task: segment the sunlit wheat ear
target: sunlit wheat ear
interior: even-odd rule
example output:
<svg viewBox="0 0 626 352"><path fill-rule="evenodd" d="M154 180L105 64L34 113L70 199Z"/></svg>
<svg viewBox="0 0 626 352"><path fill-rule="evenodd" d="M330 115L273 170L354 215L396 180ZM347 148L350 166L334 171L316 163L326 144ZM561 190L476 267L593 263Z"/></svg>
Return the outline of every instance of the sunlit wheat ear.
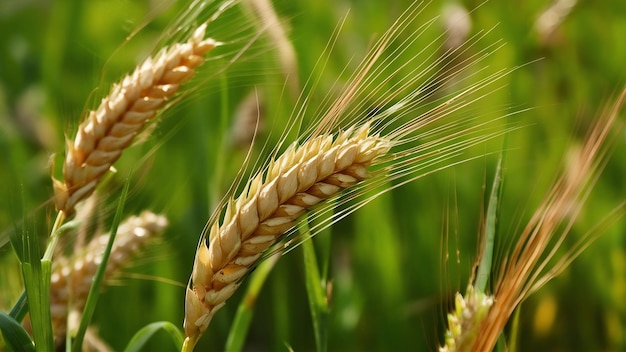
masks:
<svg viewBox="0 0 626 352"><path fill-rule="evenodd" d="M192 285L187 291L185 329L187 336L194 337L204 332L214 314L236 290L242 278L269 247L276 243L283 234L294 226L297 219L314 205L367 178L369 173L366 167L388 152L391 145L390 141L371 134L367 124L356 130L349 130L334 136L330 135L316 137L299 146L293 145L283 155L271 162L267 170L259 173L249 181L240 197L229 202L222 223L214 222L209 231L209 244L202 240L198 248L191 279Z"/></svg>
<svg viewBox="0 0 626 352"><path fill-rule="evenodd" d="M566 172L559 178L549 191L546 197L523 230L511 254L504 260L495 287L494 302L478 332L478 336L472 347L472 351L491 351L516 307L527 297L564 269L578 254L588 246L595 236L609 225L625 214L626 206L624 202L599 223L599 227L583 237L569 253L554 265L551 261L566 238L596 182L607 157L606 141L614 130L619 111L626 98L625 88L617 101L610 111L607 110L590 131L581 148L573 150Z"/></svg>
<svg viewBox="0 0 626 352"><path fill-rule="evenodd" d="M88 244L83 251L71 257L61 257L56 260L51 279L50 307L55 337L57 344L65 342L65 335L68 328L68 314L70 310L81 311L85 303L97 269L102 260L102 255L109 239L109 233L94 237ZM162 232L168 224L167 220L164 216L146 211L137 216L132 216L119 225L115 241L113 245L106 269L105 280L110 279L132 260L135 255Z"/></svg>
<svg viewBox="0 0 626 352"><path fill-rule="evenodd" d="M205 61L204 56L218 44L215 40L205 37L207 25L203 24L197 28L186 42L172 44L153 57L148 58L129 75L113 86L108 96L104 98L97 110L88 112L86 119L80 125L74 140L68 140L65 160L63 170L64 182L53 179L56 208L68 214L73 213L75 205L93 192L100 180L127 147L131 145L134 138L144 127L146 123L156 115L176 93L184 83L194 76L195 70Z"/></svg>
<svg viewBox="0 0 626 352"><path fill-rule="evenodd" d="M493 305L493 297L477 291L471 285L466 290L465 297L458 292L455 297L455 306L453 312L448 314L448 330L445 336L445 346L439 348L439 352L456 352L469 351L477 337L480 325L487 315L491 306Z"/></svg>

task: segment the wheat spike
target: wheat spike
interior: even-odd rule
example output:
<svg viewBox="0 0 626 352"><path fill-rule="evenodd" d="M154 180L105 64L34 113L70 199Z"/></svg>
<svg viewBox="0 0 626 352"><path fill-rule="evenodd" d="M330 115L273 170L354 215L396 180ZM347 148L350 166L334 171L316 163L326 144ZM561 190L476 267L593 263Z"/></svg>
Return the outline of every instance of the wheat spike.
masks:
<svg viewBox="0 0 626 352"><path fill-rule="evenodd" d="M492 297L476 290L470 285L466 291L465 297L458 292L455 297L455 308L453 312L448 314L448 330L445 336L445 346L439 347L439 352L460 352L464 351L469 352L475 340L476 340L480 325L487 315L494 301Z"/></svg>
<svg viewBox="0 0 626 352"><path fill-rule="evenodd" d="M187 42L174 44L164 49L154 57L148 58L129 75L113 86L108 96L104 98L97 110L89 112L86 119L80 124L74 141L68 141L66 157L63 169L64 182L53 179L56 208L68 214L72 213L77 203L91 194L102 177L120 157L124 149L128 147L147 122L155 116L175 94L183 83L193 77L196 68L203 64L205 55L220 43L210 38L205 39L206 23L197 28Z"/></svg>
<svg viewBox="0 0 626 352"><path fill-rule="evenodd" d="M82 310L86 301L96 271L102 260L102 253L106 247L109 237L108 233L94 237L82 252L70 258L61 257L56 261L51 277L51 285L50 306L56 343L64 343L67 329L67 322L70 305L72 309ZM132 216L120 224L106 269L105 280L110 279L135 255L150 241L163 231L168 223L165 217L145 210L138 216Z"/></svg>
<svg viewBox="0 0 626 352"><path fill-rule="evenodd" d="M354 185L367 178L369 173L367 167L377 158L387 153L390 147L390 141L375 135L371 135L367 124L356 130L348 130L340 133L333 139L333 135L324 135L313 138L298 146L292 145L284 154L273 161L265 172L260 172L249 181L239 198L229 200L223 221L212 223L209 235L209 245L202 240L196 254L190 286L187 290L185 328L187 336L193 340L205 331L213 315L235 291L243 277L267 249L278 241L284 233L294 226L298 217L322 200L329 198L346 188Z"/></svg>

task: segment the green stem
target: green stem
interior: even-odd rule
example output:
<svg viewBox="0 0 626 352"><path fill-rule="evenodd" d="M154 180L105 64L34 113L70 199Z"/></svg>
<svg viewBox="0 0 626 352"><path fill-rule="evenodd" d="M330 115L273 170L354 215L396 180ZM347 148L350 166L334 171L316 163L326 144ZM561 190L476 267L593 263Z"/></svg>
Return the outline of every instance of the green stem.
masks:
<svg viewBox="0 0 626 352"><path fill-rule="evenodd" d="M126 181L122 192L120 196L115 216L113 221L107 246L102 256L102 261L98 267L88 294L87 299L78 330L73 344L72 345L72 351L77 352L82 351L82 346L85 334L94 312L97 301L99 297L100 291L106 272L106 268L121 219L126 198L129 189L130 181L130 176Z"/></svg>
<svg viewBox="0 0 626 352"><path fill-rule="evenodd" d="M261 263L255 270L249 280L247 289L242 301L239 305L235 318L232 324L226 344L225 350L233 352L242 351L249 328L254 312L256 300L267 278L277 262L281 258L281 253L277 253Z"/></svg>
<svg viewBox="0 0 626 352"><path fill-rule="evenodd" d="M52 229L50 233L50 242L49 242L42 260L51 261L52 255L56 246L58 242L58 235L57 231L63 223L66 217L64 212L60 211L58 214ZM9 315L17 321L21 322L24 318L28 312L29 307L28 302L27 296L25 291L23 291L17 301L12 308Z"/></svg>
<svg viewBox="0 0 626 352"><path fill-rule="evenodd" d="M58 242L59 234L58 230L64 222L66 218L65 212L59 211L51 232L50 236L50 240L47 247L42 260L51 261L56 246Z"/></svg>
<svg viewBox="0 0 626 352"><path fill-rule="evenodd" d="M305 279L307 294L309 302L315 335L316 344L318 352L327 352L327 329L328 307L328 301L325 289L325 281L322 281L313 243L309 238L302 243L305 273ZM308 222L304 221L301 226L301 235L309 232ZM304 237L310 237L308 234Z"/></svg>

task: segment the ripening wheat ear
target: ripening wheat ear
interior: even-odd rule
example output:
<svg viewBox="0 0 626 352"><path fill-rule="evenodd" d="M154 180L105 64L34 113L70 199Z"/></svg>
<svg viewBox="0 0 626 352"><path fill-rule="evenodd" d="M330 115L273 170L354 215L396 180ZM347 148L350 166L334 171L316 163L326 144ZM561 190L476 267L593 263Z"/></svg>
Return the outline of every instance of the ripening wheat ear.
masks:
<svg viewBox="0 0 626 352"><path fill-rule="evenodd" d="M235 291L243 277L269 247L276 243L285 232L294 226L297 219L314 205L367 178L369 173L366 167L388 151L391 145L390 141L370 134L369 125L364 125L358 131L349 130L338 134L335 138L331 135L314 138L299 146L292 145L285 153L270 164L266 172L260 172L250 180L239 198L229 202L222 224L215 222L210 230L209 245L202 240L198 248L191 280L191 287L187 288L185 330L188 337L194 340L206 330L213 315Z"/></svg>
<svg viewBox="0 0 626 352"><path fill-rule="evenodd" d="M205 37L206 23L198 27L187 42L174 44L140 64L132 74L125 77L118 83L113 86L109 95L103 99L99 107L94 111L89 112L85 121L80 124L75 139L67 141L66 157L63 169L64 181L53 179L55 194L55 202L57 209L69 215L73 213L75 205L93 192L100 180L149 120L153 118L177 92L181 85L193 77L196 68L203 64L205 55L220 43Z"/></svg>

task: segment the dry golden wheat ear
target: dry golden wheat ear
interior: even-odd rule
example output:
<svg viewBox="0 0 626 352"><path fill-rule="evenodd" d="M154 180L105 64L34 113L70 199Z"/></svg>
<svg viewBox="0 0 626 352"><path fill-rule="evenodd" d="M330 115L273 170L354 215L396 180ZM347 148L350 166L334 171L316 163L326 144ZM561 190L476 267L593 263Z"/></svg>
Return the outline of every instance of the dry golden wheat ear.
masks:
<svg viewBox="0 0 626 352"><path fill-rule="evenodd" d="M144 127L147 122L155 116L176 93L182 84L192 78L196 68L203 64L205 55L219 44L214 39L204 38L207 25L203 24L197 28L187 42L174 44L164 49L154 57L148 58L129 75L113 86L109 95L103 99L99 107L94 111L89 111L85 120L80 124L75 139L67 141L67 151L63 169L64 183L53 178L56 208L68 214L73 213L75 205L92 193L103 176L120 157L124 149L130 146L134 138Z"/></svg>

